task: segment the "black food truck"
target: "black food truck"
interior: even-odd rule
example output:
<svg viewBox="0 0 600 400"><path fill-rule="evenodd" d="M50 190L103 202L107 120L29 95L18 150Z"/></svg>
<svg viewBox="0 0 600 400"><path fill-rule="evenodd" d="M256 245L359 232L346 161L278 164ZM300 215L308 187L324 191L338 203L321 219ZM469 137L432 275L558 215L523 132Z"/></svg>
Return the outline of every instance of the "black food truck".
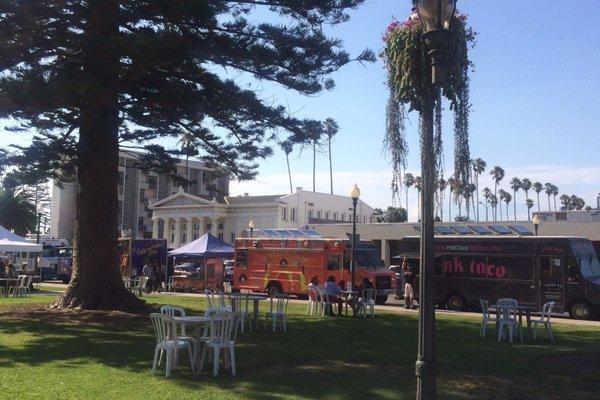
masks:
<svg viewBox="0 0 600 400"><path fill-rule="evenodd" d="M500 298L514 298L520 303L537 307L540 311L545 302L555 301L555 312L568 312L572 319L591 319L600 315L600 264L593 245L588 239L576 237L480 237L446 236L435 238L435 249L436 301L439 306L455 310L464 310L473 306L478 307L480 297L493 303ZM401 265L409 265L419 276L419 237L407 237L398 241L394 248ZM418 286L414 290L418 299ZM403 291L403 285L399 285L399 290Z"/></svg>

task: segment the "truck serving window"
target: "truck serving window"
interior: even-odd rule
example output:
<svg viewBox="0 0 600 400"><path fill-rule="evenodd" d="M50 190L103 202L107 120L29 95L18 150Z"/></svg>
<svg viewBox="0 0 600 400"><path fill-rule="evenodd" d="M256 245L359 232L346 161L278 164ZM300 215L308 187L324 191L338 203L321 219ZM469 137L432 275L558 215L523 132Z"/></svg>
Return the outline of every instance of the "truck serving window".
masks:
<svg viewBox="0 0 600 400"><path fill-rule="evenodd" d="M239 268L247 268L247 258L248 254L247 249L241 249L237 251L236 256L236 266Z"/></svg>
<svg viewBox="0 0 600 400"><path fill-rule="evenodd" d="M340 254L329 254L327 258L327 269L330 270L339 270L340 268L341 260L340 262L341 256Z"/></svg>
<svg viewBox="0 0 600 400"><path fill-rule="evenodd" d="M572 251L579 264L581 273L584 278L593 279L600 278L600 264L594 250L592 243L588 240L570 240L570 243Z"/></svg>

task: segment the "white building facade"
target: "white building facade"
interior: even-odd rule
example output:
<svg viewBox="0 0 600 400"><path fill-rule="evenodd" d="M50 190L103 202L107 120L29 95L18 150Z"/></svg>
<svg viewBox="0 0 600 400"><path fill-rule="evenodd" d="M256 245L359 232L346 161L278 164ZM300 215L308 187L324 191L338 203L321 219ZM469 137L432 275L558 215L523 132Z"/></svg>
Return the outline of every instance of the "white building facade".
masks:
<svg viewBox="0 0 600 400"><path fill-rule="evenodd" d="M307 191L297 188L296 192L288 195L240 196L231 196L209 200L184 192L182 188L176 193L150 206L152 213L152 238L166 238L169 246L175 248L194 240L208 232L226 242L233 243L236 237L244 236L250 220L254 221L256 229L267 228L303 228L313 223L351 222L352 218L352 199L348 197ZM374 209L359 199L357 206L357 222L362 223L375 222Z"/></svg>

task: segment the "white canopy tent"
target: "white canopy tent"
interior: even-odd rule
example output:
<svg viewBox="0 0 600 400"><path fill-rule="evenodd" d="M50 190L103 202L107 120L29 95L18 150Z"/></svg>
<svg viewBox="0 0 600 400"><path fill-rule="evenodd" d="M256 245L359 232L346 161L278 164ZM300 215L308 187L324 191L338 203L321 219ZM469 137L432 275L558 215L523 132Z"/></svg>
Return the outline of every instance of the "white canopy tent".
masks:
<svg viewBox="0 0 600 400"><path fill-rule="evenodd" d="M0 252L41 252L43 248L41 244L32 243L21 237L11 232L2 226L0 224Z"/></svg>

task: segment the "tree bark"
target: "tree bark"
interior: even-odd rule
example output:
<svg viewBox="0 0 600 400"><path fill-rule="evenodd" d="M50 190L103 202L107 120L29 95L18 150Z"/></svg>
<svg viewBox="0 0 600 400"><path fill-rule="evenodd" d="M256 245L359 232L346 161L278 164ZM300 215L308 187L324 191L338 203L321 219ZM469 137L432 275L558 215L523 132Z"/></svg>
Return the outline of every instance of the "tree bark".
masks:
<svg viewBox="0 0 600 400"><path fill-rule="evenodd" d="M72 278L67 290L54 304L53 308L70 308L116 310L142 310L148 308L147 304L136 297L125 288L118 268L118 217L117 213L118 203L117 185L118 181L118 101L117 84L119 56L116 46L118 31L118 0L91 0L88 5L88 13L84 37L84 70L87 80L80 117L78 152L78 185L73 267Z"/></svg>

